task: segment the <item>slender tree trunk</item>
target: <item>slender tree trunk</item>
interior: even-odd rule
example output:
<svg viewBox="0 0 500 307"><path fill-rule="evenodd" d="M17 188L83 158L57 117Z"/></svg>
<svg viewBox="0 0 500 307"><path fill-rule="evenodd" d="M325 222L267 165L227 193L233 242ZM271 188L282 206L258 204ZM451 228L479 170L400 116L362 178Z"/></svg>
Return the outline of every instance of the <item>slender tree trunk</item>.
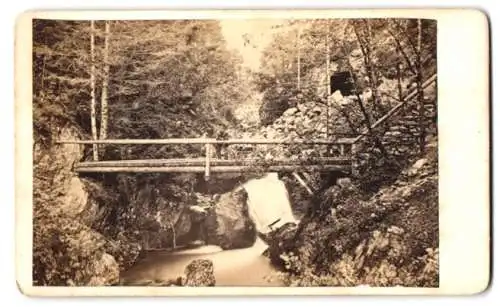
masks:
<svg viewBox="0 0 500 307"><path fill-rule="evenodd" d="M397 64L396 65L397 76L398 82L398 96L399 102L402 102L404 98L403 96L402 85L401 67L401 64L399 63Z"/></svg>
<svg viewBox="0 0 500 307"><path fill-rule="evenodd" d="M330 72L330 55L329 36L329 28L327 28L326 41L326 75L327 83L326 81L327 89L327 95L329 96L331 95Z"/></svg>
<svg viewBox="0 0 500 307"><path fill-rule="evenodd" d="M356 126L351 120L348 112L340 107L338 109L344 117L346 120L349 127L353 134L357 134L358 132L356 128Z"/></svg>
<svg viewBox="0 0 500 307"><path fill-rule="evenodd" d="M301 41L300 43L301 35L301 29L299 25L299 27L297 37L297 80L297 89L300 90L301 88Z"/></svg>
<svg viewBox="0 0 500 307"><path fill-rule="evenodd" d="M90 42L91 64L90 82L91 90L91 103L90 107L91 123L91 131L93 140L97 140L96 112L96 108L95 85L95 40L94 33L95 27L93 19L90 23ZM98 148L97 144L93 144L93 158L96 162L98 159Z"/></svg>
<svg viewBox="0 0 500 307"><path fill-rule="evenodd" d="M330 111L329 98L331 94L330 75L330 58L329 37L329 28L327 23L326 40L325 42L326 46L326 83L327 89L326 93L327 93L326 115L326 137L329 138L330 133L329 129L330 123Z"/></svg>
<svg viewBox="0 0 500 307"><path fill-rule="evenodd" d="M358 105L363 116L363 120L368 131L369 136L372 138L375 144L380 150L384 157L388 157L388 153L385 147L382 143L378 136L376 135L371 127L371 120L369 115L367 111L359 94L359 90L355 81L355 77L352 65L351 64L347 52L344 53L347 55L347 67L348 67L351 79L354 85L354 89L356 93ZM344 51L347 50L344 45ZM358 34L355 35L359 38ZM353 27L355 29L354 24ZM362 51L363 53L366 51ZM363 49L363 47L360 48Z"/></svg>
<svg viewBox="0 0 500 307"><path fill-rule="evenodd" d="M357 39L362 51L364 58L365 68L370 82L370 87L372 91L372 95L373 103L375 109L382 113L383 111L381 107L380 96L378 90L378 80L375 68L372 49L372 40L373 42L371 26L369 20L363 20L365 28L365 33L362 38L360 31L356 30L356 26L354 23L353 25Z"/></svg>
<svg viewBox="0 0 500 307"><path fill-rule="evenodd" d="M410 36L408 31L405 31L404 27L398 22L397 21L393 21L393 22L398 30L398 32L402 34L405 37L408 44L411 48L411 49L415 54L417 53L417 49ZM406 23L409 21L405 21Z"/></svg>
<svg viewBox="0 0 500 307"><path fill-rule="evenodd" d="M371 127L371 122L370 117L367 111L359 94L360 93L357 93L357 99L358 105L363 115L365 124L369 134L373 139L375 143L376 146L381 150L382 154L386 157L388 157L388 153L381 141L379 137L376 135ZM351 65L349 63L350 75L353 80L354 80L354 75L353 70ZM355 92L359 92L357 88Z"/></svg>
<svg viewBox="0 0 500 307"><path fill-rule="evenodd" d="M168 223L170 228L171 228L172 234L172 245L173 249L176 249L177 245L176 247L176 240L175 225L172 223L170 222Z"/></svg>
<svg viewBox="0 0 500 307"><path fill-rule="evenodd" d="M397 63L396 66L397 77L398 85L398 97L397 97L399 102L402 102L404 98L403 94L402 85L402 74L401 76L402 65L401 63ZM406 105L402 107L402 112L404 113L406 109Z"/></svg>
<svg viewBox="0 0 500 307"><path fill-rule="evenodd" d="M399 40L394 32L388 26L388 31L394 40L397 49L403 57L405 61L407 64L409 70L415 75L417 74L416 69L414 68L408 55L405 51L402 45L400 40Z"/></svg>
<svg viewBox="0 0 500 307"><path fill-rule="evenodd" d="M104 50L103 61L104 67L104 71L102 84L101 107L101 118L100 135L100 139L107 139L108 117L108 90L109 68L109 60L108 62L109 54L109 47L110 25L110 21L106 21L105 24Z"/></svg>
<svg viewBox="0 0 500 307"><path fill-rule="evenodd" d="M425 111L423 95L422 82L423 77L422 74L421 48L422 40L422 30L421 19L418 19L417 30L418 30L417 39L417 57L416 61L417 71L417 86L419 107L420 127L420 151L423 152L425 147L425 137L426 133L425 124Z"/></svg>

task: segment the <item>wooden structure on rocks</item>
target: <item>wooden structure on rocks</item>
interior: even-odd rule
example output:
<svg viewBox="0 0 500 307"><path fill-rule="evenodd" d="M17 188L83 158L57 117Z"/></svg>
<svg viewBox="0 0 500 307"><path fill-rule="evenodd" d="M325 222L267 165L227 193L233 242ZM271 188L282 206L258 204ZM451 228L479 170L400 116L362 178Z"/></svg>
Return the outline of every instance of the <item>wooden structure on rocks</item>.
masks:
<svg viewBox="0 0 500 307"><path fill-rule="evenodd" d="M211 138L156 139L113 139L91 140L62 140L57 143L64 144L80 144L91 145L95 148L99 145L188 145L199 144L205 147L204 157L190 158L131 160L107 161L98 161L97 155L93 155L94 160L76 163L74 170L80 173L102 173L117 172L140 173L162 172L173 173L186 172L203 173L208 180L211 173L243 172L251 172L264 169L273 172L299 172L303 171L324 172L341 171L349 173L353 170L357 148L356 144L365 137L370 135L374 130L400 111L418 96L418 92L415 88L383 116L364 130L357 136L348 138L309 140L237 139L219 140ZM289 145L304 146L319 145L337 148L337 156L305 159L223 159L212 157L211 146L217 144L229 146L242 144L253 145ZM422 88L426 88L436 83L438 75L434 74L421 84Z"/></svg>

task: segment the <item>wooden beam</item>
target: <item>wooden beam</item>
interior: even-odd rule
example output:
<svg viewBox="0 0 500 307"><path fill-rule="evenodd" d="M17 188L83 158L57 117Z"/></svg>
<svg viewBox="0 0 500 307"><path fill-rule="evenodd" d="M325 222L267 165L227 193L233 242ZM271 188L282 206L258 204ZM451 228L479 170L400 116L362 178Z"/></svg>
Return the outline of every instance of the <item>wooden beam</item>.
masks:
<svg viewBox="0 0 500 307"><path fill-rule="evenodd" d="M117 172L128 173L205 173L205 166L175 166L153 167L129 167L125 166L91 167L81 167L77 166L74 171L81 173L113 173ZM304 166L298 165L272 165L264 168L262 168L266 171L276 172L281 171L287 172L302 171L326 172L331 171L349 171L352 167L349 165L308 165ZM239 173L244 172L249 173L262 171L261 169L252 165L247 166L212 166L210 170L213 173Z"/></svg>
<svg viewBox="0 0 500 307"><path fill-rule="evenodd" d="M210 159L210 166L233 166L244 165L254 166L277 165L319 165L334 164L345 165L350 164L351 160L349 157L324 157L318 158L304 160L296 159L275 159L271 160L253 159L228 160L220 159ZM192 159L160 159L138 160L123 160L101 161L91 161L81 162L76 164L77 167L114 167L118 166L123 167L154 167L177 166L204 166L206 162L205 158L194 158Z"/></svg>
<svg viewBox="0 0 500 307"><path fill-rule="evenodd" d="M308 191L309 195L313 195L314 194L312 190L307 184L298 174L299 173L293 172L293 175L300 184Z"/></svg>
<svg viewBox="0 0 500 307"><path fill-rule="evenodd" d="M242 144L251 144L262 145L266 144L285 145L292 145L296 144L309 145L320 145L343 144L351 144L355 138L340 138L336 140L318 139L305 140L303 139L292 140L276 139L233 139L223 140L199 138L178 138L176 139L117 139L95 140L61 140L56 143L63 144L96 144L135 145L150 145L155 144L159 145L174 144L225 144L229 145Z"/></svg>

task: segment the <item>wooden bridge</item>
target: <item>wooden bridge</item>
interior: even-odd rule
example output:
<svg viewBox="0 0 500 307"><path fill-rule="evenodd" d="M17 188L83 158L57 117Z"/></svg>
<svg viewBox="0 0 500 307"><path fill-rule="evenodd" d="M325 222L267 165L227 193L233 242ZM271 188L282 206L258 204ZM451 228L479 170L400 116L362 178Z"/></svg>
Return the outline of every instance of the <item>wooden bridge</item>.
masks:
<svg viewBox="0 0 500 307"><path fill-rule="evenodd" d="M143 160L87 161L76 163L74 167L75 171L81 173L94 173L127 172L131 173L154 172L183 173L183 172L202 173L207 177L212 173L243 172L250 172L262 169L275 172L284 171L350 171L352 158L350 149L353 141L352 137L340 139L334 142L327 140L296 140L240 139L219 140L211 138L184 138L180 139L155 139L147 140L143 139L101 140L75 140L60 141L60 143L85 144L142 145L186 145L199 144L205 146L205 156L200 158L147 159ZM340 154L338 157L323 157L303 159L228 159L214 158L212 154L212 147L215 143L228 146L244 144L245 145L319 145L338 146Z"/></svg>
<svg viewBox="0 0 500 307"><path fill-rule="evenodd" d="M105 161L88 161L76 163L74 170L80 173L94 173L127 172L137 173L146 172L163 172L174 173L185 172L204 173L207 179L211 173L244 172L252 172L263 168L268 171L279 172L321 171L325 172L338 171L351 172L353 168L354 158L356 151L356 143L399 111L409 102L417 97L418 93L415 88L383 116L357 136L349 138L305 140L238 139L220 140L209 138L155 139L129 139L81 140L62 140L58 142L63 144L122 145L186 145L199 144L205 147L204 157L194 158L159 159L137 160ZM338 156L304 159L227 159L213 158L211 147L216 144L231 146L240 144L247 145L301 145L305 146L322 145L338 148ZM434 74L421 85L425 88L435 83L438 75Z"/></svg>

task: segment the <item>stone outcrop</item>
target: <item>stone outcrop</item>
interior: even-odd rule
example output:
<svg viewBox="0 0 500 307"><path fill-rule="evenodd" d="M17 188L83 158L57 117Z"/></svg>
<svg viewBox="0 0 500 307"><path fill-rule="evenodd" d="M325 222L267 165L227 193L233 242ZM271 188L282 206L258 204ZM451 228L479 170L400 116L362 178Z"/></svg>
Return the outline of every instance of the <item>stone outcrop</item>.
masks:
<svg viewBox="0 0 500 307"><path fill-rule="evenodd" d="M204 287L215 286L216 282L214 273L214 269L212 261L204 259L197 259L189 263L186 267L183 275L173 279L165 280L149 280L137 282L129 283L125 283L122 285L133 286L143 286L166 287Z"/></svg>
<svg viewBox="0 0 500 307"><path fill-rule="evenodd" d="M213 263L209 260L199 259L201 260L194 260L186 267L185 272L185 283L183 283L183 286L215 286L216 280L215 280Z"/></svg>
<svg viewBox="0 0 500 307"><path fill-rule="evenodd" d="M247 193L243 189L239 189L220 195L209 212L205 220L205 225L207 233L207 243L217 245L224 249L232 249L249 247L253 245L256 239L255 227L248 214L247 199Z"/></svg>
<svg viewBox="0 0 500 307"><path fill-rule="evenodd" d="M100 259L94 265L93 271L94 273L87 285L87 286L91 286L112 285L119 283L119 266L114 257L106 253L103 253Z"/></svg>

